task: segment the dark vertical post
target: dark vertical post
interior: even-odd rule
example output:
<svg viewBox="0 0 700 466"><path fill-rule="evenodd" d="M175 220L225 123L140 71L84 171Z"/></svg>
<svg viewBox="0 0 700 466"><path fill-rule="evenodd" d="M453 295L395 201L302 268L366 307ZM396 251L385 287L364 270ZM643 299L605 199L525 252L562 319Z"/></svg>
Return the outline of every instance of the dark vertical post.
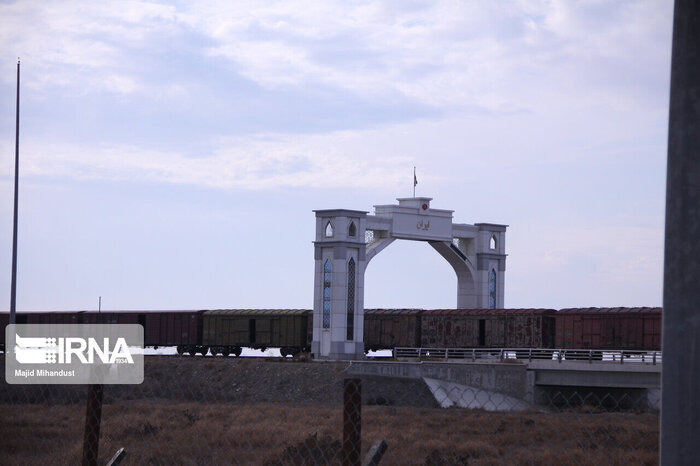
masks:
<svg viewBox="0 0 700 466"><path fill-rule="evenodd" d="M344 405L343 428L343 466L359 466L361 463L361 380L356 378L346 378L344 381Z"/></svg>
<svg viewBox="0 0 700 466"><path fill-rule="evenodd" d="M20 88L20 61L18 58L17 67L16 107L16 134L15 157L14 192L13 236L12 262L11 283L10 324L16 324L16 284L17 262L18 207L18 183L19 161L19 122Z"/></svg>
<svg viewBox="0 0 700 466"><path fill-rule="evenodd" d="M98 455L100 431L103 390L103 385L97 384L92 384L88 386L87 405L83 450L82 466L97 466L98 462Z"/></svg>
<svg viewBox="0 0 700 466"><path fill-rule="evenodd" d="M700 3L696 0L676 0L674 9L669 118L666 206L663 321L663 352L660 462L665 465L700 465L700 333L700 205Z"/></svg>

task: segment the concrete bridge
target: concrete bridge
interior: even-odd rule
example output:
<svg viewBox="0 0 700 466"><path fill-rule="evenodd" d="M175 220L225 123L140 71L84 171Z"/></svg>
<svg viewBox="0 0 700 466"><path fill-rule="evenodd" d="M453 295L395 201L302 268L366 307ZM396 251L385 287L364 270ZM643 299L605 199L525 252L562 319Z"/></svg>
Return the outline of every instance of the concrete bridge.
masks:
<svg viewBox="0 0 700 466"><path fill-rule="evenodd" d="M384 377L398 379L422 379L441 407L457 406L495 410L517 410L535 406L574 407L582 404L597 405L613 409L634 408L659 408L661 375L661 364L613 364L606 362L593 363L538 360L523 362L515 360L493 361L423 361L411 362L389 361L353 361L346 370L346 374L355 376Z"/></svg>

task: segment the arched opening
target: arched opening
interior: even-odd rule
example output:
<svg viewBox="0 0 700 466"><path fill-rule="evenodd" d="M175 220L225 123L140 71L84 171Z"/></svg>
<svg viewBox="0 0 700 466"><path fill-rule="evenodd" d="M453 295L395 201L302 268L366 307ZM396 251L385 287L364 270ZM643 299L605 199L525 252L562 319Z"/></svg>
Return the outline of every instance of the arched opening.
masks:
<svg viewBox="0 0 700 466"><path fill-rule="evenodd" d="M356 270L354 258L350 258L347 268L347 281L348 279L347 288L347 319L346 323L347 333L347 340L352 341L354 336L354 320L355 300Z"/></svg>
<svg viewBox="0 0 700 466"><path fill-rule="evenodd" d="M364 280L364 308L422 308L426 309L447 308L455 308L455 290L457 286L457 279L454 269L428 243L420 241L400 240L394 242L372 259L366 270Z"/></svg>
<svg viewBox="0 0 700 466"><path fill-rule="evenodd" d="M348 231L348 236L351 237L356 237L357 233L357 229L354 221L352 221L349 226Z"/></svg>
<svg viewBox="0 0 700 466"><path fill-rule="evenodd" d="M323 285L323 328L329 328L330 326L331 296L331 284L332 266L330 260L327 259L324 264Z"/></svg>
<svg viewBox="0 0 700 466"><path fill-rule="evenodd" d="M333 227L330 221L328 221L326 225L324 233L325 237L332 237L333 235Z"/></svg>
<svg viewBox="0 0 700 466"><path fill-rule="evenodd" d="M491 236L489 244L489 248L492 250L496 250L497 248L497 239L495 234Z"/></svg>
<svg viewBox="0 0 700 466"><path fill-rule="evenodd" d="M495 270L491 269L489 276L489 309L496 309L497 301L497 278Z"/></svg>

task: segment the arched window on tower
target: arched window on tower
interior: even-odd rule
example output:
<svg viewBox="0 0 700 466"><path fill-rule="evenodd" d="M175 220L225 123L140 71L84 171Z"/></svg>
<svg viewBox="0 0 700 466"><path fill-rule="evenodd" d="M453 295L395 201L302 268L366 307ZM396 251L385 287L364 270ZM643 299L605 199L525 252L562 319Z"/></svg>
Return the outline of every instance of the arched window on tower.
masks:
<svg viewBox="0 0 700 466"><path fill-rule="evenodd" d="M495 234L491 236L489 246L491 250L493 250L497 249L497 239Z"/></svg>
<svg viewBox="0 0 700 466"><path fill-rule="evenodd" d="M496 273L494 269L492 269L489 275L489 309L496 309L497 297L496 299L497 293L497 280Z"/></svg>
<svg viewBox="0 0 700 466"><path fill-rule="evenodd" d="M330 328L331 295L331 282L332 268L330 260L327 259L324 264L323 285L323 313L322 318L323 324L323 328Z"/></svg>
<svg viewBox="0 0 700 466"><path fill-rule="evenodd" d="M357 235L356 226L354 221L352 221L349 226L348 231L348 236L353 237L354 237Z"/></svg>
<svg viewBox="0 0 700 466"><path fill-rule="evenodd" d="M355 297L355 263L354 258L350 258L348 265L347 301L347 340L353 341L354 336L354 319Z"/></svg>
<svg viewBox="0 0 700 466"><path fill-rule="evenodd" d="M324 233L325 237L332 237L333 235L333 227L330 221L328 221L325 228L325 232Z"/></svg>

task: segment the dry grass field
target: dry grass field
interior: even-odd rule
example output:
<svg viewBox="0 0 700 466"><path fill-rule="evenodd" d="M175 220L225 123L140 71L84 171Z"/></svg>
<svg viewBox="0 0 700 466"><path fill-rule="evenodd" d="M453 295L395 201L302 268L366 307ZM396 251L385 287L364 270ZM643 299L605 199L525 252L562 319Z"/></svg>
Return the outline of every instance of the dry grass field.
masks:
<svg viewBox="0 0 700 466"><path fill-rule="evenodd" d="M339 464L342 432L342 364L298 364L237 360L203 360L164 358L147 361L145 384L138 386L105 387L100 446L100 464L104 464L122 446L128 453L123 465L164 465L257 464L266 465ZM475 410L429 407L418 385L389 382L381 396L394 395L385 406L374 405L378 388L363 382L362 423L362 456L377 441L384 439L390 445L382 465L576 464L658 464L659 412L611 412L585 407L569 410L537 410L515 413L498 413ZM85 410L86 386L4 386L0 387L0 464L79 464L81 456Z"/></svg>
<svg viewBox="0 0 700 466"><path fill-rule="evenodd" d="M390 446L382 464L393 465L416 464L656 464L658 452L658 417L653 414L618 413L489 413L478 410L367 406L363 408L362 438L364 455L374 442L384 438ZM104 406L100 454L102 465L119 447L125 447L129 455L122 464L136 465L161 464L209 465L214 464L315 464L338 463L342 428L342 411L332 408L294 407L268 403L246 406L225 404L132 402ZM3 421L0 427L0 464L79 464L85 406L80 404L64 406L19 405L1 406Z"/></svg>

